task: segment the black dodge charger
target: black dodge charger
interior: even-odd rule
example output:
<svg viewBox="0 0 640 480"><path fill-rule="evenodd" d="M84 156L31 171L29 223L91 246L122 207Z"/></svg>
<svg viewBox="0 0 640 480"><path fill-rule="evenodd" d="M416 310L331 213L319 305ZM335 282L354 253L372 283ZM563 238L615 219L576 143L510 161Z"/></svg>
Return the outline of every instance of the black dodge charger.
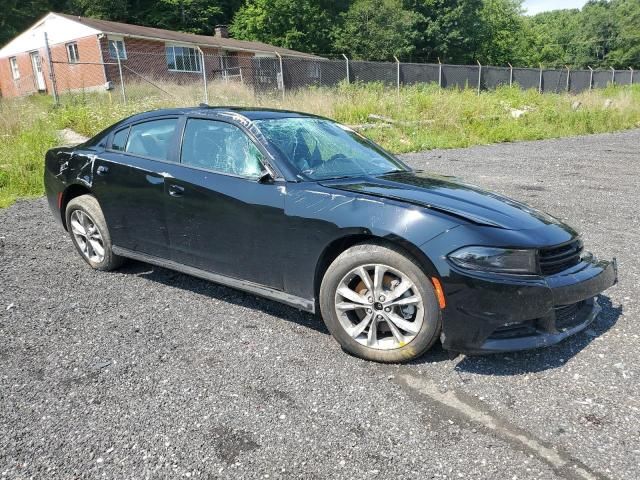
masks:
<svg viewBox="0 0 640 480"><path fill-rule="evenodd" d="M617 282L616 263L599 260L585 250L578 233L557 219L511 199L442 177L414 170L358 133L326 118L288 111L203 106L196 108L162 110L135 115L116 124L76 148L54 148L46 154L45 183L50 208L69 234L80 255L95 270L113 270L127 258L154 264L273 299L310 312L319 312L331 333L346 351L367 359L385 362L405 361L421 355L439 339L445 348L472 354L527 349L553 344L585 328L601 311L594 297Z"/></svg>

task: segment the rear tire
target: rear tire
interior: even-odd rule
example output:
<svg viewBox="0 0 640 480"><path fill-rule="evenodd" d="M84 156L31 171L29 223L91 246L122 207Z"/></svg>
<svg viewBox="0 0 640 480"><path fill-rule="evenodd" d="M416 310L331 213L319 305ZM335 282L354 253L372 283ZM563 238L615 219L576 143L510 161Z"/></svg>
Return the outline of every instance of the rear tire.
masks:
<svg viewBox="0 0 640 480"><path fill-rule="evenodd" d="M438 340L441 328L441 313L432 283L415 261L401 249L381 243L372 242L357 245L348 249L336 258L326 271L321 284L319 304L324 322L334 337L347 352L364 359L387 363L405 362L421 356Z"/></svg>
<svg viewBox="0 0 640 480"><path fill-rule="evenodd" d="M83 259L94 269L104 271L114 270L123 264L125 258L115 255L112 251L112 243L106 221L96 198L91 195L85 194L72 199L67 205L65 215L67 228L73 243Z"/></svg>

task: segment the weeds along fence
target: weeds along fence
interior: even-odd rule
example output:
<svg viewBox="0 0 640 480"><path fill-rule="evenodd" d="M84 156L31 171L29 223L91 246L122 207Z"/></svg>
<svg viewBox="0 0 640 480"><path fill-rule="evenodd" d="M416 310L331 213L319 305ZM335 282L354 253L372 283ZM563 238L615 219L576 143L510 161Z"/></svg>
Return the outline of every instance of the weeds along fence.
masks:
<svg viewBox="0 0 640 480"><path fill-rule="evenodd" d="M85 61L49 60L48 65L49 76L45 89L59 101L68 93L99 91L107 92L113 99L123 102L143 96L162 96L182 104L213 103L224 100L223 92L226 85L242 85L246 95L282 95L302 89L317 87L334 87L340 84L380 82L392 88L418 84L437 84L442 88L473 89L479 92L503 86L526 89L535 89L541 93L577 93L612 85L628 85L640 82L640 77L632 70L585 70L501 67L478 65L462 65L359 61L347 59L335 60L316 57L244 56L228 56L206 55L196 49L186 48L177 53L173 51L162 55L143 52L127 52L126 57L92 62Z"/></svg>

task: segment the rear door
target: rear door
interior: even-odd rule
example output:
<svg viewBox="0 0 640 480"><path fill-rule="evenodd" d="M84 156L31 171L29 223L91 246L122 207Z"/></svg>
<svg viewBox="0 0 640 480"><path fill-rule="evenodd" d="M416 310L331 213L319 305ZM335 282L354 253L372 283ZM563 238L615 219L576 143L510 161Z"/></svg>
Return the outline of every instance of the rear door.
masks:
<svg viewBox="0 0 640 480"><path fill-rule="evenodd" d="M161 117L130 125L116 131L113 135L107 150L95 159L93 170L93 190L103 210L114 245L138 252L163 258L169 258L169 240L167 228L165 206L165 177L176 157L177 134L180 117Z"/></svg>
<svg viewBox="0 0 640 480"><path fill-rule="evenodd" d="M245 131L233 124L218 120L189 118L184 126L183 143L180 155L181 162L172 169L173 177L166 179L167 197L167 219L173 260L204 270L277 288L282 288L282 266L277 263L281 260L270 250L273 245L281 245L286 227L286 220L284 212L285 183L280 181L261 183L259 178L263 169L261 151Z"/></svg>

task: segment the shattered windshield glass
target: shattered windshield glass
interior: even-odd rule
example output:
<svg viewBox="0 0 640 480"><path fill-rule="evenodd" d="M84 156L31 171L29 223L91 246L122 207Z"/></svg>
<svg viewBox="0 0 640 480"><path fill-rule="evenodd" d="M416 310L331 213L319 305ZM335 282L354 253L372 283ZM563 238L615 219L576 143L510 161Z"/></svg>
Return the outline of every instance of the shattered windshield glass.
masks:
<svg viewBox="0 0 640 480"><path fill-rule="evenodd" d="M257 120L255 123L268 141L276 147L287 161L301 174L313 180L319 180L342 177L352 177L366 175L376 175L407 170L400 162L360 135L348 128L328 120L312 118L282 118L278 119Z"/></svg>

